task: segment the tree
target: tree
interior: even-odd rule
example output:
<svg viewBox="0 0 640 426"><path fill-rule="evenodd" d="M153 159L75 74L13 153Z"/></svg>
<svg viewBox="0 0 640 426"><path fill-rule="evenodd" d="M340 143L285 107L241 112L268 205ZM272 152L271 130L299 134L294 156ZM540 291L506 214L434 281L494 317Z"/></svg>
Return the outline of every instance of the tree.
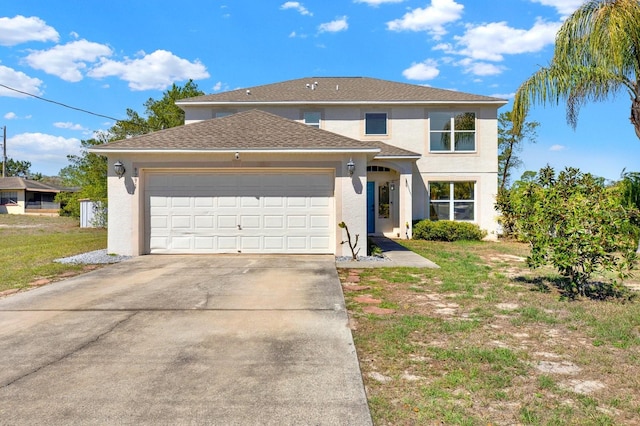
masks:
<svg viewBox="0 0 640 426"><path fill-rule="evenodd" d="M87 199L107 205L107 164L106 157L100 156L96 154L88 152L88 149L107 142L107 136L104 134L99 134L97 139L81 140L82 147L80 155L68 155L67 157L70 164L61 170L59 174L62 180L62 184L71 188L77 188L78 192L67 192L59 193L56 197L56 201L61 203L62 207L62 214L75 217L80 217L80 199Z"/></svg>
<svg viewBox="0 0 640 426"><path fill-rule="evenodd" d="M539 171L537 181L525 183L513 190L511 201L512 211L516 218L516 228L520 238L530 243L532 252L527 259L528 265L534 268L549 264L555 267L565 279L571 295L585 295L589 290L599 286L589 281L593 273L608 271L617 273L622 280L633 267L636 258L635 241L637 231L631 222L632 212L621 203L619 186L604 186L604 180L568 167L557 175L551 167L547 166ZM604 289L604 283L596 291ZM614 280L609 286L616 285Z"/></svg>
<svg viewBox="0 0 640 426"><path fill-rule="evenodd" d="M512 112L504 112L499 115L498 120L498 146L499 150L498 159L499 170L498 175L499 187L499 191L504 191L508 184L510 179L512 170L522 165L522 160L515 154L522 149L522 142L525 141L535 142L537 136L536 129L540 124L537 122L525 122L518 132L514 131L513 123L511 118Z"/></svg>
<svg viewBox="0 0 640 426"><path fill-rule="evenodd" d="M637 209L635 211L640 211L640 172L625 172L623 169L622 176L622 180L620 181L622 202L625 207ZM632 219L636 226L640 228L640 216L636 215ZM640 237L639 240L636 253L640 254Z"/></svg>
<svg viewBox="0 0 640 426"><path fill-rule="evenodd" d="M110 130L112 136L111 140L118 140L155 131L178 126L184 124L185 115L183 110L176 105L175 102L182 99L205 95L191 79L183 86L177 86L174 82L173 87L163 93L163 97L159 100L149 98L144 104L147 118L142 117L135 111L131 109L127 109L127 119L118 121Z"/></svg>
<svg viewBox="0 0 640 426"><path fill-rule="evenodd" d="M566 100L567 114L567 121L572 127L576 127L580 108L584 103L605 100L625 89L631 100L631 113L630 120L639 139L640 137L640 33L640 2L636 0L591 0L586 2L564 22L556 36L554 54L549 65L540 69L519 87L514 98L513 113L514 128L518 133L524 122L531 104L552 102L558 103L561 99Z"/></svg>
<svg viewBox="0 0 640 426"><path fill-rule="evenodd" d="M5 172L6 177L16 177L29 178L31 174L30 172L31 162L27 161L23 161L15 160L8 158L6 163ZM0 168L2 164L0 161Z"/></svg>

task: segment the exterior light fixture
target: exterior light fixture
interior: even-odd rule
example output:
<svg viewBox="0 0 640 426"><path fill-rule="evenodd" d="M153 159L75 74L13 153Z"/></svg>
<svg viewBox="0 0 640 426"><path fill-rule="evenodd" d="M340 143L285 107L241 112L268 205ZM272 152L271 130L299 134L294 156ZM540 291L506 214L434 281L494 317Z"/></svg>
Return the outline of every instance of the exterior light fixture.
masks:
<svg viewBox="0 0 640 426"><path fill-rule="evenodd" d="M392 182L390 185L390 189L391 191L395 191L395 183Z"/></svg>
<svg viewBox="0 0 640 426"><path fill-rule="evenodd" d="M355 164L352 159L351 157L347 164L347 169L350 177L352 177L354 173L355 169Z"/></svg>
<svg viewBox="0 0 640 426"><path fill-rule="evenodd" d="M126 170L124 166L121 161L116 161L113 166L116 174L119 178L123 177L124 174Z"/></svg>

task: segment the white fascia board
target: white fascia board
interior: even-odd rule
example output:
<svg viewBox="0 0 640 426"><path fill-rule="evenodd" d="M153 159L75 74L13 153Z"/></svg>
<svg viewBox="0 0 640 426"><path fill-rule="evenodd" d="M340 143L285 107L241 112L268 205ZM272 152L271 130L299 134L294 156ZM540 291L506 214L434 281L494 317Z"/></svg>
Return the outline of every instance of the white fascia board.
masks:
<svg viewBox="0 0 640 426"><path fill-rule="evenodd" d="M121 153L136 154L224 154L240 152L240 153L265 154L269 153L288 154L292 153L297 154L305 154L309 153L318 154L332 154L355 153L378 154L382 150L378 148L364 148L342 149L251 149L242 149L208 150L196 149L192 150L184 149L129 149L125 148L121 149L110 149L90 148L88 152L99 154Z"/></svg>
<svg viewBox="0 0 640 426"><path fill-rule="evenodd" d="M443 101L385 101L374 100L370 101L276 101L278 102L270 101L220 101L214 102L210 101L188 102L175 102L176 105L181 107L194 106L278 106L305 105L319 105L340 106L361 105L365 106L378 105L466 105L471 104L476 105L504 105L508 103L508 100L499 100L491 101L487 100Z"/></svg>
<svg viewBox="0 0 640 426"><path fill-rule="evenodd" d="M401 159L399 160L406 159L412 159L410 160L417 159L415 160L422 158L422 156L420 155L386 155L384 156L379 156L373 157L377 160L382 160L391 159L396 160Z"/></svg>

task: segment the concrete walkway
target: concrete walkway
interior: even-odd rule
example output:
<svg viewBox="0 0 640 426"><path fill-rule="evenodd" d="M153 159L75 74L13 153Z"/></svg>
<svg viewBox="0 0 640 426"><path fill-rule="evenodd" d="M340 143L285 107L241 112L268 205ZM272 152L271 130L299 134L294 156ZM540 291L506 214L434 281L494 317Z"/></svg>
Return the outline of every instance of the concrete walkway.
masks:
<svg viewBox="0 0 640 426"><path fill-rule="evenodd" d="M394 241L386 237L378 236L368 237L381 249L384 255L389 260L385 261L344 261L336 262L336 267L341 268L371 268L394 267L434 268L440 268L437 264L417 254Z"/></svg>
<svg viewBox="0 0 640 426"><path fill-rule="evenodd" d="M53 284L0 299L0 425L142 424L281 425L372 425L365 392L333 256L289 256L205 255L201 256L143 256Z"/></svg>

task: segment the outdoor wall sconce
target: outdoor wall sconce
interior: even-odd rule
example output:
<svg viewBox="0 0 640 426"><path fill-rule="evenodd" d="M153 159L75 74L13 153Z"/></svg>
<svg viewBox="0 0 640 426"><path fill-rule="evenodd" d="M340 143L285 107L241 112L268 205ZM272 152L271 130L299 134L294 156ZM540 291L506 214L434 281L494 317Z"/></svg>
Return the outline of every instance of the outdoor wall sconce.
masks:
<svg viewBox="0 0 640 426"><path fill-rule="evenodd" d="M124 174L126 170L124 166L120 161L116 161L113 166L116 174L119 178L123 177Z"/></svg>
<svg viewBox="0 0 640 426"><path fill-rule="evenodd" d="M390 185L390 189L391 191L395 191L395 183L392 182Z"/></svg>
<svg viewBox="0 0 640 426"><path fill-rule="evenodd" d="M351 177L353 176L355 169L355 164L352 159L351 157L347 164L347 167L350 178Z"/></svg>

